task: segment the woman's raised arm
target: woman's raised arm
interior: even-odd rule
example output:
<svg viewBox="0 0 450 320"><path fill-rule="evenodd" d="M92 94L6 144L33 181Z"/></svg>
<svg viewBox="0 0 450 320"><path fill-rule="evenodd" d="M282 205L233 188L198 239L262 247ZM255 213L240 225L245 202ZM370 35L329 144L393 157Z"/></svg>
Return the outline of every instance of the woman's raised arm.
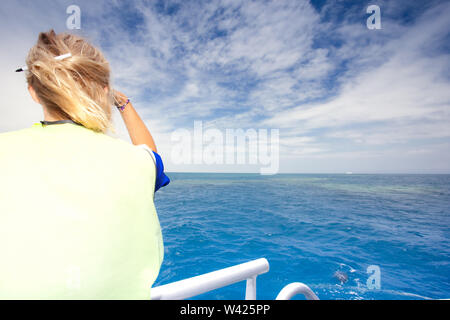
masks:
<svg viewBox="0 0 450 320"><path fill-rule="evenodd" d="M149 148L155 152L157 152L156 146L152 136L147 127L142 120L134 108L130 101L120 113L124 121L129 134L133 144L135 145L146 144ZM118 91L114 90L114 95L116 102L116 106L121 106L125 104L128 99L126 95Z"/></svg>

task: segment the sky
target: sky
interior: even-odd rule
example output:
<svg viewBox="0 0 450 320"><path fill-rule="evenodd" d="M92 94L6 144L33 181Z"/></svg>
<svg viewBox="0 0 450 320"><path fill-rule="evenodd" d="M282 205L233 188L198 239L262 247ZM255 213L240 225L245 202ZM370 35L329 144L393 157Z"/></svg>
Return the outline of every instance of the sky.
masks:
<svg viewBox="0 0 450 320"><path fill-rule="evenodd" d="M228 0L196 1L2 1L0 5L0 33L3 44L0 53L0 93L2 98L0 122L0 133L26 128L43 119L42 108L31 100L27 91L24 75L13 71L23 65L29 48L36 42L39 32L53 28L57 32L70 32L84 36L103 51L111 66L114 87L128 95L154 137L167 171L210 172L258 172L269 161L256 152L256 163L251 162L251 141L234 152L248 155L244 162L198 161L180 161L180 152L189 152L194 156L210 151L219 159L222 153L227 151L224 140L227 130L262 133L266 131L279 138L268 141L277 173L450 173L450 3L446 1L341 1L337 0L305 1L250 1ZM70 15L66 11L71 4L80 7L80 30L69 30L66 23ZM380 7L380 29L368 28L367 21L374 13L366 10L371 4ZM114 112L114 122L118 138L130 141L119 113ZM195 123L201 123L203 130L202 147L195 149ZM259 144L265 141L258 134ZM190 133L191 139L184 140Z"/></svg>

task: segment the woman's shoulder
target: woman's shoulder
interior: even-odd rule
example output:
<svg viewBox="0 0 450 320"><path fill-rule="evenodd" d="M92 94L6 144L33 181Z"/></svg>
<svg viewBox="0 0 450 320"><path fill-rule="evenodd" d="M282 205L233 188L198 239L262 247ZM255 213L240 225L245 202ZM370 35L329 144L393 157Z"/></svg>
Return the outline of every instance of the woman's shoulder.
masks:
<svg viewBox="0 0 450 320"><path fill-rule="evenodd" d="M18 130L0 133L0 150L8 150L20 148L43 149L51 147L56 147L65 152L70 150L78 153L83 152L86 156L93 155L98 156L102 154L105 156L116 157L133 161L147 161L149 157L146 152L131 143L120 138L92 131L84 128L80 128L67 125L63 128L52 127L48 134L37 124L31 127Z"/></svg>
<svg viewBox="0 0 450 320"><path fill-rule="evenodd" d="M149 147L145 148L145 145L135 145L129 142L117 137L108 136L103 134L98 136L97 146L102 149L104 148L104 152L110 154L110 156L120 159L125 162L128 163L132 162L136 165L142 165L146 167L150 164L155 164L155 160L154 155L148 152Z"/></svg>
<svg viewBox="0 0 450 320"><path fill-rule="evenodd" d="M5 143L13 140L18 139L24 138L28 136L32 133L32 128L26 128L14 131L0 132L0 143Z"/></svg>

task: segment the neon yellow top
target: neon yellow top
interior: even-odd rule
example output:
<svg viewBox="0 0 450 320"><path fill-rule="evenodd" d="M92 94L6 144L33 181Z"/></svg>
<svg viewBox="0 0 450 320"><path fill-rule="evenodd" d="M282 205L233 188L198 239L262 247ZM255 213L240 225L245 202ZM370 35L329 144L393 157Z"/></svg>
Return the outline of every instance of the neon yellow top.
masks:
<svg viewBox="0 0 450 320"><path fill-rule="evenodd" d="M0 134L0 299L150 299L150 289L158 274L163 258L163 246L161 230L154 203L155 165L150 155L142 148L71 123L47 125L36 123L30 128Z"/></svg>

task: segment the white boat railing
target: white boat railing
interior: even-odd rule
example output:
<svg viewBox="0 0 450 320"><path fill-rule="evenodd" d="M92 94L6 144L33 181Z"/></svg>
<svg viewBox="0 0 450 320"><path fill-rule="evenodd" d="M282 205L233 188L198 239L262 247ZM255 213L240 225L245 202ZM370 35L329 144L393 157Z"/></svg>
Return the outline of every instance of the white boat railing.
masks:
<svg viewBox="0 0 450 320"><path fill-rule="evenodd" d="M178 300L190 298L201 294L242 281L247 280L245 300L256 300L256 277L261 274L265 273L269 271L269 262L264 258L255 260L230 267L201 275L153 288L151 288L151 300Z"/></svg>
<svg viewBox="0 0 450 320"><path fill-rule="evenodd" d="M256 279L258 275L265 273L269 271L269 263L264 257L256 260L251 261L223 269L186 279L160 286L151 289L151 300L178 300L190 298L201 294L245 280L247 281L246 286L245 300L256 300ZM297 282L290 284L283 288L276 298L278 300L286 300L291 298L298 293L302 294L309 300L318 300L318 298L307 285Z"/></svg>
<svg viewBox="0 0 450 320"><path fill-rule="evenodd" d="M266 273L269 269L269 263L265 258L261 258L234 266L204 274L194 277L174 282L150 289L151 300L181 300L197 296L203 293L227 286L240 281L247 280L247 284L245 294L245 300L256 300L256 277L261 274Z"/></svg>
<svg viewBox="0 0 450 320"><path fill-rule="evenodd" d="M282 289L276 298L276 300L289 300L294 296L298 294L303 294L307 300L319 300L319 299L311 289L306 285L302 283L298 282L294 282L294 283L289 284Z"/></svg>

